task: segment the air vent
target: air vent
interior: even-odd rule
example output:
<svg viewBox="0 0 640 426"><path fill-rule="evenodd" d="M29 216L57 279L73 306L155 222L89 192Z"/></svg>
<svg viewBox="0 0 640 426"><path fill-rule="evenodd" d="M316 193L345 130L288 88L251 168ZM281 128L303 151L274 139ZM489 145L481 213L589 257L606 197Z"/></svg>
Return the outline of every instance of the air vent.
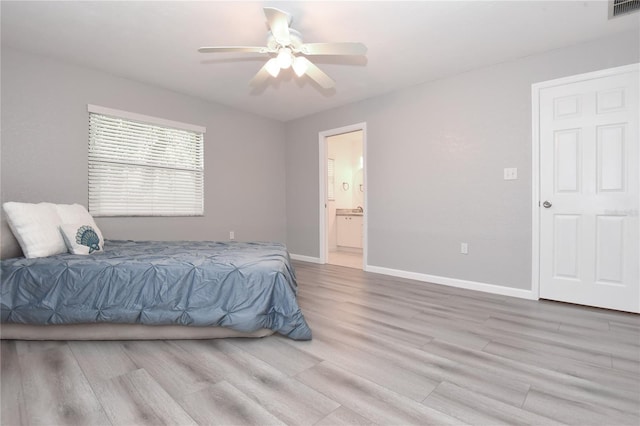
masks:
<svg viewBox="0 0 640 426"><path fill-rule="evenodd" d="M619 16L625 15L630 13L637 12L640 8L640 0L609 0L609 19Z"/></svg>

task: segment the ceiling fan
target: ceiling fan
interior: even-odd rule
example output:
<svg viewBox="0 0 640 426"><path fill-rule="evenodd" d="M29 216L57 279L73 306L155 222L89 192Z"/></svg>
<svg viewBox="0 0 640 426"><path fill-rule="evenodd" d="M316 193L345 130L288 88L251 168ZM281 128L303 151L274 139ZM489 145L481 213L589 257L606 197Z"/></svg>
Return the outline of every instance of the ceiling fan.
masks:
<svg viewBox="0 0 640 426"><path fill-rule="evenodd" d="M323 88L328 89L334 87L335 83L330 77L314 64L305 56L322 55L365 55L367 50L364 44L356 42L310 43L303 43L301 34L290 26L292 19L290 14L275 8L265 7L264 11L270 31L268 32L267 43L266 47L236 46L202 47L197 50L202 53L236 52L269 54L271 57L252 79L249 84L255 87L260 86L269 76L277 77L281 69L292 67L296 75L300 77L306 74Z"/></svg>

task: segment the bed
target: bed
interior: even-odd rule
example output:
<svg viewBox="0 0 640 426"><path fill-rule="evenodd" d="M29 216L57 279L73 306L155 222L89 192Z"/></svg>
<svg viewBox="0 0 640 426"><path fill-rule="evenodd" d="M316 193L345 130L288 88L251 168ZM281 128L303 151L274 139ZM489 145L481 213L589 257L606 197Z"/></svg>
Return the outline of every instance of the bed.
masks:
<svg viewBox="0 0 640 426"><path fill-rule="evenodd" d="M286 247L280 243L179 241L171 242L106 240L103 249L87 256L64 253L46 257L5 259L1 261L0 321L2 338L42 339L131 339L158 338L200 338L242 336L262 336L275 332L296 340L311 340L311 331L296 301L297 283Z"/></svg>

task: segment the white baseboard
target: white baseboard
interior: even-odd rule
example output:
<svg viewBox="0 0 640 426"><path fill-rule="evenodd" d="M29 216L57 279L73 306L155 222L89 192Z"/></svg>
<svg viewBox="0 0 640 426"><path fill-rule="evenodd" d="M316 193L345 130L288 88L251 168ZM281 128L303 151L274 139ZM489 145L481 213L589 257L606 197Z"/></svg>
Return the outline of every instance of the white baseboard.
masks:
<svg viewBox="0 0 640 426"><path fill-rule="evenodd" d="M307 262L320 264L321 263L319 258L318 257L314 257L290 253L290 258L294 260L302 261Z"/></svg>
<svg viewBox="0 0 640 426"><path fill-rule="evenodd" d="M531 290L517 289L498 285L458 279L419 273L374 266L368 265L365 268L366 271L375 273L437 284L466 289L520 298L532 300L538 300Z"/></svg>
<svg viewBox="0 0 640 426"><path fill-rule="evenodd" d="M532 290L517 289L493 284L471 281L419 273L376 266L366 265L364 271L419 281L478 291L531 300L538 300L537 294L535 296ZM300 261L321 264L319 257L314 257L290 253L291 259Z"/></svg>

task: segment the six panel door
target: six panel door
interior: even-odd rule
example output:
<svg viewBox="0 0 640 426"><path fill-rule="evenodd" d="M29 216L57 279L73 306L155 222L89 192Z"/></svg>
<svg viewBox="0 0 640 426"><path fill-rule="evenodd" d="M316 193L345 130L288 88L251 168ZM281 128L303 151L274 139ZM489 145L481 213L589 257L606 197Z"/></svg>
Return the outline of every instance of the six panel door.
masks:
<svg viewBox="0 0 640 426"><path fill-rule="evenodd" d="M640 313L640 233L638 224L639 196L638 89L638 70L620 74L541 89L540 97L540 297L554 300Z"/></svg>

